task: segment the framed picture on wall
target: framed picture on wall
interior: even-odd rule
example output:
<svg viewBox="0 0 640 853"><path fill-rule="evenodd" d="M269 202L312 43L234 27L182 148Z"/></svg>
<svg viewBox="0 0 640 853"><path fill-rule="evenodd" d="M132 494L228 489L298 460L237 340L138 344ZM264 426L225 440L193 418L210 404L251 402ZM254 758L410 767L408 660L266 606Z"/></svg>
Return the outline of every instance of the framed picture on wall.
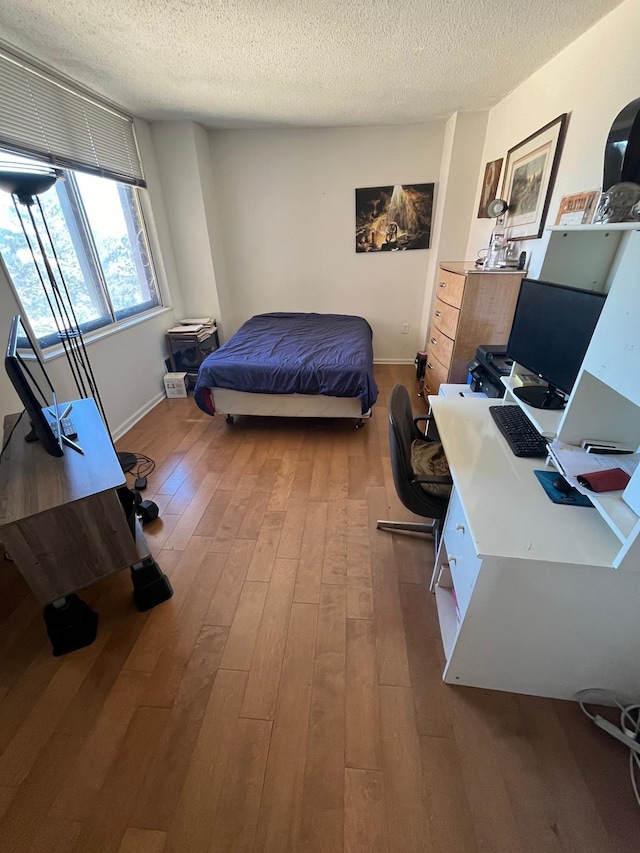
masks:
<svg viewBox="0 0 640 853"><path fill-rule="evenodd" d="M477 218L490 218L487 211L488 204L496 198L498 184L503 162L503 158L488 162L485 167L485 171L482 186L478 211Z"/></svg>
<svg viewBox="0 0 640 853"><path fill-rule="evenodd" d="M509 206L505 218L505 225L509 230L509 240L538 239L542 234L564 139L568 116L565 112L508 151L501 192L501 197L507 201Z"/></svg>
<svg viewBox="0 0 640 853"><path fill-rule="evenodd" d="M434 193L434 183L408 184L355 189L355 247L357 253L369 252L400 251L429 248L432 219L432 212Z"/></svg>

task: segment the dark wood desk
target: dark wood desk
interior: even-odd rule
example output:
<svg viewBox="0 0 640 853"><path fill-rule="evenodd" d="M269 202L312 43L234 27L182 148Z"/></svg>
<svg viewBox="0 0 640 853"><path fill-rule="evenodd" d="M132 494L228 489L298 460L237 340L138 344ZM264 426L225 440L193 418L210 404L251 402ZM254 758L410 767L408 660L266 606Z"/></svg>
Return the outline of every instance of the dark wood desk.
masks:
<svg viewBox="0 0 640 853"><path fill-rule="evenodd" d="M127 482L94 401L90 399L74 400L71 416L78 433L77 443L84 449L84 456L67 447L62 458L47 455L39 442L27 443L24 438L30 427L28 417L23 416L11 439L0 465L0 539L40 603L44 605L76 591L111 573L140 561L148 552L145 545L136 542L132 536L116 490ZM4 421L4 441L18 416L10 414Z"/></svg>

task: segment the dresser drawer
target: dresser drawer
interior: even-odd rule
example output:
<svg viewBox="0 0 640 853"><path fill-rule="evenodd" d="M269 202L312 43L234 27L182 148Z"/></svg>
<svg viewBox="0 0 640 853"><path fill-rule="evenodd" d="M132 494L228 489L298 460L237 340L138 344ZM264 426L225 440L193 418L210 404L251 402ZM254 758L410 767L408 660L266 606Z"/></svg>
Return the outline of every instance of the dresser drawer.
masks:
<svg viewBox="0 0 640 853"><path fill-rule="evenodd" d="M475 544L470 533L465 515L457 494L454 488L450 502L443 532L444 544L460 611L462 617L466 611L482 562L475 549Z"/></svg>
<svg viewBox="0 0 640 853"><path fill-rule="evenodd" d="M428 394L434 395L438 394L439 386L447 382L449 375L449 370L448 366L442 365L432 352L431 348L428 349L427 360L424 379L424 384Z"/></svg>
<svg viewBox="0 0 640 853"><path fill-rule="evenodd" d="M434 305L432 323L434 325L449 338L455 339L459 320L460 310L444 302L440 298L436 298Z"/></svg>
<svg viewBox="0 0 640 853"><path fill-rule="evenodd" d="M467 277L463 274L454 273L440 268L439 273L437 287L437 297L443 301L455 307L460 308L462 304L462 300Z"/></svg>
<svg viewBox="0 0 640 853"><path fill-rule="evenodd" d="M444 366L448 368L450 366L453 352L454 341L439 330L433 323L429 334L428 345L429 353L433 356Z"/></svg>

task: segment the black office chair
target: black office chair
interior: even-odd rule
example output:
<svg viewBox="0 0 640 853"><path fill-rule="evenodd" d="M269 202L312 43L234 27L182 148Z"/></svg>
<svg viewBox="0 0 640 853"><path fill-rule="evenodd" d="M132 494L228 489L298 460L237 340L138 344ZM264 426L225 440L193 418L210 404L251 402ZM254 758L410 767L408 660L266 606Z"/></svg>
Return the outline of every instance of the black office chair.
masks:
<svg viewBox="0 0 640 853"><path fill-rule="evenodd" d="M431 417L424 416L413 418L409 393L404 385L396 385L392 390L388 403L389 425L390 459L396 492L403 505L415 514L431 519L431 522L403 522L378 520L377 529L399 530L426 533L434 537L436 548L438 547L441 528L447 511L449 495L437 495L428 493L422 488L421 483L444 485L452 485L452 478L448 475L416 474L412 467L412 442L417 439L423 441L439 441L435 424ZM424 432L417 427L421 421L427 425Z"/></svg>

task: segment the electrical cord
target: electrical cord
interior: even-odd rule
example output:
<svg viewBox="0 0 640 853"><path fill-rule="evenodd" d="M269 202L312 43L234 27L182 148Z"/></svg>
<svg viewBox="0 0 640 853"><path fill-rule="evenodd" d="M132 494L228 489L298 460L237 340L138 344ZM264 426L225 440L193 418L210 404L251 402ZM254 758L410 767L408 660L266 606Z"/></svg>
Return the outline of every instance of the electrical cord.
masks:
<svg viewBox="0 0 640 853"><path fill-rule="evenodd" d="M640 806L640 704L623 705L617 698L604 689L594 688L581 691L577 695L578 701L583 713L597 725L629 748L629 766L632 788L637 801ZM599 695L617 707L620 711L620 724L619 728L609 721L597 714L591 713L586 707L586 695Z"/></svg>
<svg viewBox="0 0 640 853"><path fill-rule="evenodd" d="M15 430L20 422L26 410L24 408L12 428L0 452L0 461L2 457L10 442Z"/></svg>
<svg viewBox="0 0 640 853"><path fill-rule="evenodd" d="M149 476L155 468L155 461L149 457L143 454L134 453L136 460L135 464L127 473L131 475L136 479Z"/></svg>

